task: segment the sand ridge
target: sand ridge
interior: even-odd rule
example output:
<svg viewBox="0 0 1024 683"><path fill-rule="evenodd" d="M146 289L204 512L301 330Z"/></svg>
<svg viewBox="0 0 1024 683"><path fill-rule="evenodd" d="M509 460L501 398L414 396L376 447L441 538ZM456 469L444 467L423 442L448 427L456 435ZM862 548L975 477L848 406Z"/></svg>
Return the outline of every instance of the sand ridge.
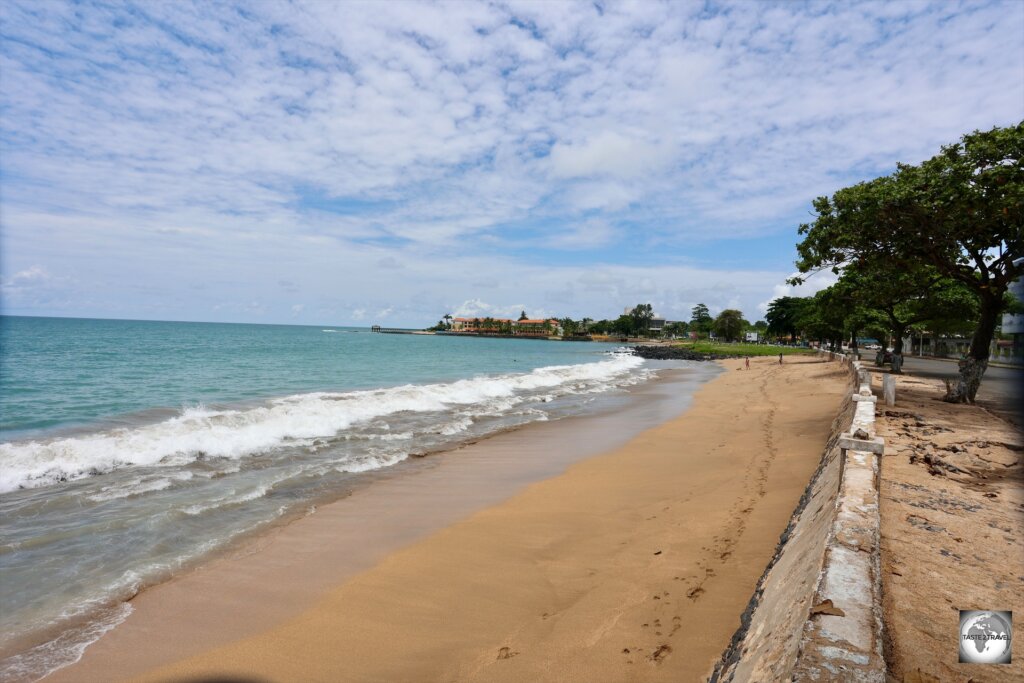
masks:
<svg viewBox="0 0 1024 683"><path fill-rule="evenodd" d="M705 676L739 624L739 617L817 463L847 382L838 364L790 356L782 366L772 359L756 359L750 372L740 369L742 361L725 361L728 371L701 388L691 409L679 418L642 433L620 449L576 464L563 474L529 486L525 491L383 559L378 565L335 588L305 612L258 634L142 675L144 681L199 680L223 675L270 681L555 681L696 680Z"/></svg>

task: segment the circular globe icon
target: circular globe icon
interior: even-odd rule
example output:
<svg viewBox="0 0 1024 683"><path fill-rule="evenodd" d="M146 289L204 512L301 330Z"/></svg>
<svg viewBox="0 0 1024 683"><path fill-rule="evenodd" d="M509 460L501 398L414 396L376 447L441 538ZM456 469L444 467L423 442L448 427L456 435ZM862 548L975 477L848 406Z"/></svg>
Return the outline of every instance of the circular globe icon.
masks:
<svg viewBox="0 0 1024 683"><path fill-rule="evenodd" d="M961 661L976 663L996 663L1007 661L1010 650L1011 626L1002 614L995 612L975 612L962 621L960 629L960 645Z"/></svg>

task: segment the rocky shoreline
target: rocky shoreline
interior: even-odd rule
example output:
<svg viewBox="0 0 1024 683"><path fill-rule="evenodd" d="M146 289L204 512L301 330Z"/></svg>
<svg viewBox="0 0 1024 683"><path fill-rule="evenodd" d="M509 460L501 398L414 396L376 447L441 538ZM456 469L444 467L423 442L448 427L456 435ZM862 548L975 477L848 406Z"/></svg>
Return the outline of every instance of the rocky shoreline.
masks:
<svg viewBox="0 0 1024 683"><path fill-rule="evenodd" d="M634 355L647 359L662 360L679 360L702 361L743 358L742 354L723 354L698 352L679 346L649 345L638 345L631 348Z"/></svg>

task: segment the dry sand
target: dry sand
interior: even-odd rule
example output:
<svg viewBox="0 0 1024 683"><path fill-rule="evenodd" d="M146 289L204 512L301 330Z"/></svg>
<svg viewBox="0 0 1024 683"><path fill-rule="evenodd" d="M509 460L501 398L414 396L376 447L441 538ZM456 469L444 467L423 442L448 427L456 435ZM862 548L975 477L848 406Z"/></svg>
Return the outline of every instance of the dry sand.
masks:
<svg viewBox="0 0 1024 683"><path fill-rule="evenodd" d="M899 376L896 407L879 409L878 433L886 439L886 452L882 462L880 494L882 580L887 662L891 680L909 683L1024 681L1024 657L1018 645L1012 664L996 665L960 664L958 658L959 609L1024 611L1024 469L1021 458L1024 446L1019 429L982 407L942 403L944 388L939 380Z"/></svg>
<svg viewBox="0 0 1024 683"><path fill-rule="evenodd" d="M384 557L374 566L322 593L301 613L273 623L249 624L248 635L143 674L138 680L175 681L216 679L275 681L693 681L706 676L739 624L739 617L819 459L847 383L843 368L811 357L788 357L784 366L771 359L754 359L750 372L739 369L743 361L726 361L727 371L701 388L691 409L681 416L644 432L621 447L571 466L564 474L532 484L517 495ZM106 666L72 667L57 674L60 680L114 679L119 670L115 651ZM157 641L195 615L167 613L164 628L157 619L143 638ZM269 598L250 584L243 599L255 605ZM259 551L235 564L261 563Z"/></svg>

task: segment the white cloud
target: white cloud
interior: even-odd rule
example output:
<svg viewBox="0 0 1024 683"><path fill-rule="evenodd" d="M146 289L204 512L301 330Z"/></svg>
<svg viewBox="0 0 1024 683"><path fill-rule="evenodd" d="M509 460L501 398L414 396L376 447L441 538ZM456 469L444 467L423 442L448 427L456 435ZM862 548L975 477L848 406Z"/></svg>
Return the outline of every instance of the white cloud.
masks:
<svg viewBox="0 0 1024 683"><path fill-rule="evenodd" d="M659 171L674 156L670 148L650 143L640 139L627 137L613 131L602 131L589 140L577 143L557 143L552 148L550 154L553 175L557 178L575 178L607 175L616 177L631 178Z"/></svg>
<svg viewBox="0 0 1024 683"><path fill-rule="evenodd" d="M56 276L40 265L32 265L8 277L0 277L0 294L7 306L46 307L64 304L73 291L75 279L64 276Z"/></svg>
<svg viewBox="0 0 1024 683"><path fill-rule="evenodd" d="M556 249L569 250L592 249L606 245L614 241L617 235L616 231L607 221L594 219L572 227L567 230L556 231L546 242L546 246Z"/></svg>
<svg viewBox="0 0 1024 683"><path fill-rule="evenodd" d="M650 277L652 296L724 306L736 300L753 311L791 269L791 257L745 253L743 265L728 268L708 258L705 269L681 270L695 241L716 242L733 259L750 236L792 243L813 197L930 155L969 130L1019 122L1024 92L1024 3L953 5L942 3L733 4L720 8L684 3L607 4L600 13L592 3L256 3L243 13L228 5L195 2L106 6L9 0L0 6L4 177L2 249L5 309L19 312L189 318L206 316L289 321L298 291L307 308L301 314L350 321L393 307L389 318L400 323L432 323L439 311L486 289L489 302L557 303L559 311L596 315L636 303L638 272ZM14 284L14 278L38 264L75 277L71 280Z"/></svg>

